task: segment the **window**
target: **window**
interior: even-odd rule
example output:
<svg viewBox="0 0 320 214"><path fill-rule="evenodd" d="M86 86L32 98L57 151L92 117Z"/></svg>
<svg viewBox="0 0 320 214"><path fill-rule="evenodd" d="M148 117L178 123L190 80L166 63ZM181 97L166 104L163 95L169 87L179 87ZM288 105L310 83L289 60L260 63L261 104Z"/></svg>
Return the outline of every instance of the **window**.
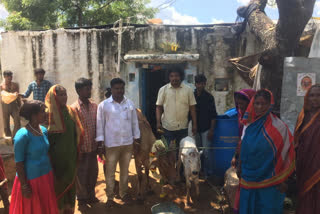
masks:
<svg viewBox="0 0 320 214"><path fill-rule="evenodd" d="M194 75L192 74L188 74L187 77L187 79L186 79L188 83L193 84L194 80Z"/></svg>
<svg viewBox="0 0 320 214"><path fill-rule="evenodd" d="M215 91L228 91L229 89L229 79L223 78L219 78L221 79L215 79Z"/></svg>
<svg viewBox="0 0 320 214"><path fill-rule="evenodd" d="M135 73L129 73L129 82L134 82L135 80Z"/></svg>

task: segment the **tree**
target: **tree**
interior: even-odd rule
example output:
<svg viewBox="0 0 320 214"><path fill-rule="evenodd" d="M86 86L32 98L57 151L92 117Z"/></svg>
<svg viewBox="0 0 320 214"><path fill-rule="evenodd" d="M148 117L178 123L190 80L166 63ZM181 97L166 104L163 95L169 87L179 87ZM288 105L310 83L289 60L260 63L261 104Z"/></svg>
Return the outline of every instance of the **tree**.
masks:
<svg viewBox="0 0 320 214"><path fill-rule="evenodd" d="M8 18L0 24L8 30L28 30L49 29L63 27L68 27L91 26L108 24L112 23L121 18L126 20L129 16L132 23L139 23L145 20L144 19L153 18L158 9L154 8L146 7L150 0L54 0L2 0L3 4L10 13Z"/></svg>
<svg viewBox="0 0 320 214"><path fill-rule="evenodd" d="M261 87L270 89L274 94L276 103L275 108L276 112L280 110L281 93L281 89L283 73L283 63L284 57L290 56L294 56L299 43L300 38L306 25L310 19L312 15L315 3L315 0L276 0L277 7L279 12L279 19L276 25L265 13L264 10L267 4L267 0L251 0L248 6L239 8L237 12L240 17L244 18L247 22L251 31L261 42L263 47L263 51L260 55L259 62L263 67L261 75Z"/></svg>
<svg viewBox="0 0 320 214"><path fill-rule="evenodd" d="M9 12L10 13L6 20L2 20L2 26L9 30L17 30L38 29L52 28L56 26L55 25L56 16L54 15L55 5L55 1L49 0L5 0L1 1Z"/></svg>

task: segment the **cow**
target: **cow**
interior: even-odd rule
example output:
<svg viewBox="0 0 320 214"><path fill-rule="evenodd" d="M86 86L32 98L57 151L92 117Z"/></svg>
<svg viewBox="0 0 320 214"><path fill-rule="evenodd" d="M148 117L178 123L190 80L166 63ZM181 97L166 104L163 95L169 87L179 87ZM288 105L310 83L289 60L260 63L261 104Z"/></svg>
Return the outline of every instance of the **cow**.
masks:
<svg viewBox="0 0 320 214"><path fill-rule="evenodd" d="M201 167L200 154L197 149L195 139L189 136L184 138L183 138L180 143L179 153L177 166L177 170L178 180L180 180L180 173L181 163L183 164L186 183L187 195L187 203L192 203L190 199L191 182L193 181L195 185L197 198L199 198L199 174Z"/></svg>
<svg viewBox="0 0 320 214"><path fill-rule="evenodd" d="M168 184L174 185L176 181L177 177L176 170L176 148L175 143L173 140L168 147L165 139L164 138L156 141L153 146L151 152L152 158L151 156L151 161L150 165L154 168L158 168L159 170L162 182L165 184L170 183Z"/></svg>
<svg viewBox="0 0 320 214"><path fill-rule="evenodd" d="M149 123L145 117L139 109L137 109L137 114L141 136L140 139L140 143L134 143L134 153L136 170L138 177L138 186L137 184L138 192L138 200L144 200L145 191L147 188L147 191L152 191L149 183L149 172L150 166L158 168L162 177L165 182L172 183L176 180L175 163L175 152L167 152L166 146L161 146L161 140L157 141L152 131L152 129ZM142 186L143 175L142 170L144 166L145 172L146 180L146 189Z"/></svg>

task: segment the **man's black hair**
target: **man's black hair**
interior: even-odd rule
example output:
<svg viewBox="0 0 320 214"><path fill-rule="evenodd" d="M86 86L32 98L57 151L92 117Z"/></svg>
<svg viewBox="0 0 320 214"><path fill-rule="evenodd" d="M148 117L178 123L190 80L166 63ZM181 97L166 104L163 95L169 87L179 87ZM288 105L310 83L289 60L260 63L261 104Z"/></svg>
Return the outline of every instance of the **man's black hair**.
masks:
<svg viewBox="0 0 320 214"><path fill-rule="evenodd" d="M75 88L77 92L78 90L83 88L87 86L92 86L92 81L89 79L83 78L79 78L75 83Z"/></svg>
<svg viewBox="0 0 320 214"><path fill-rule="evenodd" d="M121 78L115 78L113 79L112 79L110 83L111 87L111 89L114 85L118 84L122 84L125 85L124 79L123 81Z"/></svg>
<svg viewBox="0 0 320 214"><path fill-rule="evenodd" d="M207 77L206 79L205 75L201 74L199 74L195 76L195 83L206 83L207 81Z"/></svg>
<svg viewBox="0 0 320 214"><path fill-rule="evenodd" d="M5 70L3 73L3 76L13 76L13 72L9 70Z"/></svg>
<svg viewBox="0 0 320 214"><path fill-rule="evenodd" d="M42 68L36 68L34 71L34 73L35 75L39 73L44 74L45 74L45 70Z"/></svg>
<svg viewBox="0 0 320 214"><path fill-rule="evenodd" d="M170 75L172 73L178 73L180 77L181 81L183 81L185 76L184 69L180 67L176 66L169 68L168 71L168 75Z"/></svg>

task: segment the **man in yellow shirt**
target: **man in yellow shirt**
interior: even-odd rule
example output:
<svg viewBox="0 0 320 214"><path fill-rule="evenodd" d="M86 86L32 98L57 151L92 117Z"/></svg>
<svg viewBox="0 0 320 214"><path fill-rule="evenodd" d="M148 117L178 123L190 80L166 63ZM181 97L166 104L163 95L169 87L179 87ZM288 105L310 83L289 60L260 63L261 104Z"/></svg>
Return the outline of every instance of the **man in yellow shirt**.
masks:
<svg viewBox="0 0 320 214"><path fill-rule="evenodd" d="M169 144L172 140L176 140L177 146L178 147L181 139L188 135L188 117L190 112L192 120L192 132L194 136L197 132L196 107L196 101L194 95L193 90L182 82L184 75L184 70L178 67L174 67L169 70L169 77L170 83L160 88L157 99L156 106L157 130L164 128L164 136Z"/></svg>

